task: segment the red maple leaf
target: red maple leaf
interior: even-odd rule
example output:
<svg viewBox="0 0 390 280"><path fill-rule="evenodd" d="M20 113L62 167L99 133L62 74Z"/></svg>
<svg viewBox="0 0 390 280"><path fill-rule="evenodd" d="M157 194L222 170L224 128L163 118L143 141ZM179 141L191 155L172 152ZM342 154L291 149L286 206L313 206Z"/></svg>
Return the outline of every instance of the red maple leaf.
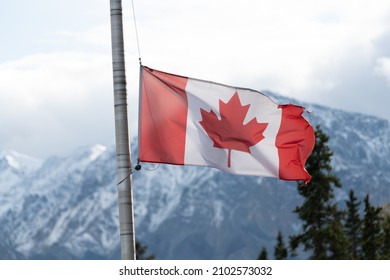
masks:
<svg viewBox="0 0 390 280"><path fill-rule="evenodd" d="M264 139L263 133L269 123L258 123L255 117L245 125L243 123L249 109L250 104L242 106L237 91L231 98L227 103L225 103L219 99L219 104L221 119L218 119L217 115L212 110L209 112L201 109L202 120L199 122L210 138L214 143L214 147L224 149L228 149L228 166L230 169L231 163L231 150L235 150L243 152L250 153L249 148Z"/></svg>

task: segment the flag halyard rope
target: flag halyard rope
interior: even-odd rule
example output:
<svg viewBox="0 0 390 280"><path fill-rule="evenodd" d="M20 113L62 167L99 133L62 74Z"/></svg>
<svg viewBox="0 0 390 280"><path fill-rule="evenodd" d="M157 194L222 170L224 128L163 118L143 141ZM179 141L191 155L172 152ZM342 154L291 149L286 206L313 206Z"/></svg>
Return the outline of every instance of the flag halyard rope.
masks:
<svg viewBox="0 0 390 280"><path fill-rule="evenodd" d="M135 31L137 46L138 50L139 62L141 66L142 64L141 54L140 47L138 32L138 28L137 25L135 9L134 4L134 0L131 1L132 5L133 17Z"/></svg>

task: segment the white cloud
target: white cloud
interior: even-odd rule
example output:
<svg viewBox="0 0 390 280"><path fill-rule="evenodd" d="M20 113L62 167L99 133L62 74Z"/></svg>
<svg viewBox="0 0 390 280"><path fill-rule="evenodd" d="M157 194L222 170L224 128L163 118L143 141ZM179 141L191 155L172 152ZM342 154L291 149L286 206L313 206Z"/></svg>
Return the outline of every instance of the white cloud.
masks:
<svg viewBox="0 0 390 280"><path fill-rule="evenodd" d="M372 41L386 31L383 23L390 4L383 2L373 5L372 1L299 1L267 1L224 1L222 6L220 1L181 2L169 1L172 5L159 4L152 10L146 8L150 3L139 3L140 9L147 22L139 24L141 42L145 62L167 70L208 79L216 79L222 82L239 83L258 81L259 87L272 89L303 98L302 92L311 89L313 85L325 84L331 88L333 81L318 81L321 77L312 80L314 72L323 67L334 65L351 49L359 48L365 53L372 52ZM169 16L160 10L169 10Z"/></svg>
<svg viewBox="0 0 390 280"><path fill-rule="evenodd" d="M41 156L62 153L78 146L82 143L111 142L112 135L111 122L113 118L111 64L109 56L98 54L74 53L47 53L33 55L0 65L0 93L1 114L0 125L4 134L8 134L8 137L2 137L2 148L13 148L19 151L27 152L31 150L34 155Z"/></svg>
<svg viewBox="0 0 390 280"><path fill-rule="evenodd" d="M377 64L375 70L377 74L385 77L390 87L390 58L388 57L382 57L377 60Z"/></svg>
<svg viewBox="0 0 390 280"><path fill-rule="evenodd" d="M90 48L102 50L110 53L110 46L111 41L110 27L108 23L105 24L98 25L85 29L76 32L72 31L62 30L54 33L56 43L59 44L70 46L74 48L77 46L77 48Z"/></svg>

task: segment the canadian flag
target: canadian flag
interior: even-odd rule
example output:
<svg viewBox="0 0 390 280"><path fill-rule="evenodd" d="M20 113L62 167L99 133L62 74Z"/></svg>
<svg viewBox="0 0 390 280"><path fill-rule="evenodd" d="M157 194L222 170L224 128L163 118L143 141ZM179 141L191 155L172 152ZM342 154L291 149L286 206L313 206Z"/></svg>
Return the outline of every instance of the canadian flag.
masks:
<svg viewBox="0 0 390 280"><path fill-rule="evenodd" d="M255 90L234 87L207 81L180 76L163 72L143 66L141 68L139 127L139 160L143 162L164 163L182 165L193 165L214 167L234 174L276 177L285 180L304 180L308 182L311 177L303 167L314 146L315 140L314 130L303 116L304 108L293 105L278 105L265 95Z"/></svg>

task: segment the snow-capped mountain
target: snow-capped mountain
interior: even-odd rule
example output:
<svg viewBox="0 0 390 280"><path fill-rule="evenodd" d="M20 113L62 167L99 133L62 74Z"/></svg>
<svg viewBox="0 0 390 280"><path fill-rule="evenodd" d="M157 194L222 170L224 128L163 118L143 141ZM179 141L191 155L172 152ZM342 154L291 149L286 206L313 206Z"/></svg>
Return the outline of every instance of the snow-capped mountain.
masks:
<svg viewBox="0 0 390 280"><path fill-rule="evenodd" d="M29 174L33 173L39 168L42 163L40 160L18 153L14 151L0 151L0 215L5 211L12 206L13 202L13 194L14 190L13 187L17 184L22 183L23 179Z"/></svg>
<svg viewBox="0 0 390 280"><path fill-rule="evenodd" d="M232 175L210 168L144 164L142 170L133 174L134 205L136 236L159 259L255 259L263 245L272 252L278 229L286 235L298 230L300 225L292 211L300 202L295 183L268 178ZM0 152L0 258L11 259L17 258L76 259L119 258L119 239L114 147L94 146L76 150L73 155L65 158L53 157L43 162L12 152ZM274 99L304 105L311 113L306 116L313 125L319 124L330 137L329 143L334 154L333 165L336 175L340 177L343 187L336 195L341 204L352 187L360 198L368 193L373 203L380 205L390 202L390 129L388 121L374 117L294 101L269 93ZM137 158L137 151L133 148L132 157Z"/></svg>

